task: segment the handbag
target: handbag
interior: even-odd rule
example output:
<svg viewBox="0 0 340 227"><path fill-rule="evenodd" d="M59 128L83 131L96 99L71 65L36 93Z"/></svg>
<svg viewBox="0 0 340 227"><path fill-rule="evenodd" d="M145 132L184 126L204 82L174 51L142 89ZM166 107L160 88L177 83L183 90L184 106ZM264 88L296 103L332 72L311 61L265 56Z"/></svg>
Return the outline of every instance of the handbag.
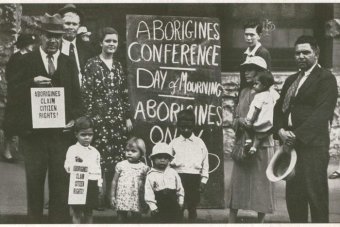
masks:
<svg viewBox="0 0 340 227"><path fill-rule="evenodd" d="M242 163L248 163L252 160L254 155L250 154L249 151L251 147L252 143L248 141L249 137L246 131L239 128L236 131L236 137L235 139L236 141L233 148L231 152L231 157L235 162Z"/></svg>

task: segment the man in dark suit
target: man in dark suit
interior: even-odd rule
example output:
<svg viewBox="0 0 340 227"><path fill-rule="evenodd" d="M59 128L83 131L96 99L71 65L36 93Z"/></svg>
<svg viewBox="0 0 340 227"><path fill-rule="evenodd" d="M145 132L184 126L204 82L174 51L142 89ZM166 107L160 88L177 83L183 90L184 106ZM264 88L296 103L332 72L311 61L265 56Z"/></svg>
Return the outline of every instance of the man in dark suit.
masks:
<svg viewBox="0 0 340 227"><path fill-rule="evenodd" d="M90 45L84 42L81 38L77 39L77 32L83 19L83 15L81 11L74 6L76 5L70 4L66 4L63 8L59 10L59 14L63 17L64 25L63 23L65 33L64 33L62 41L61 50L62 53L73 58L77 65L78 71L79 83L81 87L82 74L83 74L84 67L88 59L94 56L94 54Z"/></svg>
<svg viewBox="0 0 340 227"><path fill-rule="evenodd" d="M281 96L275 107L274 118L274 129L282 143L286 146L293 147L297 153L297 163L295 169L295 176L287 181L286 186L286 200L288 212L291 222L298 223L304 223L308 222L308 205L310 209L312 222L325 223L329 222L329 202L328 193L327 170L329 159L329 153L328 151L330 142L329 131L337 99L337 83L334 75L330 72L324 69L318 64L319 48L314 38L310 36L300 36L295 43L295 58L300 71L287 78L284 84L281 92Z"/></svg>
<svg viewBox="0 0 340 227"><path fill-rule="evenodd" d="M47 169L49 180L49 223L65 223L69 222L69 210L67 201L68 197L68 178L63 166L67 149L70 146L72 135L63 132L64 128L57 128L39 129L33 128L32 120L31 99L30 88L37 87L59 87L64 88L65 100L65 112L66 124L65 128L73 127L74 119L78 117L80 113L80 90L78 82L76 65L69 57L62 54L59 50L62 36L64 32L62 19L60 15L56 14L52 16L46 14L42 17L41 24L41 44L38 50L34 51L23 56L21 64L21 70L14 76L13 87L13 94L16 106L15 110L12 114L16 116L16 120L13 124L13 127L19 135L22 142L24 153L26 172L28 217L31 223L39 223L43 222L44 185Z"/></svg>

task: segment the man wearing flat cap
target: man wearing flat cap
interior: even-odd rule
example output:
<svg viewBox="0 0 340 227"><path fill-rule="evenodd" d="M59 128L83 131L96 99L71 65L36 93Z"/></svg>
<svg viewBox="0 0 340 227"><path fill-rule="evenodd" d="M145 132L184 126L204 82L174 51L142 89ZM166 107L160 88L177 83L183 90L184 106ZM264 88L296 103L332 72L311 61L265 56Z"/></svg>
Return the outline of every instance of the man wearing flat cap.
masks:
<svg viewBox="0 0 340 227"><path fill-rule="evenodd" d="M13 94L17 100L16 107L16 122L14 127L19 135L23 145L26 171L27 195L28 216L31 223L41 223L43 215L44 193L44 185L46 174L48 171L49 187L49 223L65 223L69 222L69 210L67 201L68 197L68 178L63 166L67 149L72 143L71 139L73 135L65 133L63 129L72 127L75 119L80 115L80 90L77 75L77 66L71 59L60 52L60 46L63 33L64 34L62 17L58 14L52 16L45 14L41 20L41 44L38 50L32 52L25 55L22 60L21 70L15 78L21 78L13 82L14 90ZM41 129L33 128L31 108L31 96L30 89L38 87L60 87L64 89L65 99L65 112L66 124L65 128L55 128Z"/></svg>
<svg viewBox="0 0 340 227"><path fill-rule="evenodd" d="M321 67L318 63L319 54L320 50L316 41L312 36L300 36L295 43L295 59L300 71L292 75L287 78L282 88L280 99L276 103L274 115L274 130L280 139L285 145L295 149L297 154L297 160L295 168L295 175L286 181L286 200L290 221L296 223L308 223L308 207L310 210L312 223L325 223L329 222L329 201L328 192L327 169L329 161L329 147L330 141L329 132L330 124L333 118L336 103L338 94L335 76L329 71Z"/></svg>
<svg viewBox="0 0 340 227"><path fill-rule="evenodd" d="M84 67L86 62L89 58L95 55L91 52L92 48L81 39L77 39L77 32L83 19L83 14L75 5L71 4L67 4L57 12L62 16L64 22L63 24L65 33L64 33L61 46L61 52L66 55L69 56L76 62L78 71L78 79L81 88L81 83Z"/></svg>

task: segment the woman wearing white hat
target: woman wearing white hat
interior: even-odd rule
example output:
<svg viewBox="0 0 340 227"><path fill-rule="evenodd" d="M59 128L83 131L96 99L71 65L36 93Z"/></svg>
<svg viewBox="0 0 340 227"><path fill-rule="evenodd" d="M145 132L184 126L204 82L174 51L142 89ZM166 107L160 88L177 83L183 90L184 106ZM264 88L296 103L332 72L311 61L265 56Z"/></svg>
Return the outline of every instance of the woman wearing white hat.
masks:
<svg viewBox="0 0 340 227"><path fill-rule="evenodd" d="M274 192L272 183L268 181L266 174L266 170L268 163L274 152L274 142L271 134L263 138L260 145L258 147L256 153L252 155L251 159L244 163L238 162L234 162L230 186L231 192L229 204L230 211L229 220L230 224L236 222L237 213L239 209L256 211L258 214L258 222L264 222L265 214L268 213L272 213L274 209ZM249 110L250 105L255 95L255 91L253 89L254 80L257 73L263 71L267 71L267 65L264 59L258 56L248 58L241 66L241 71L245 72L241 74L241 84L239 98L239 102L235 110L234 125L238 130L242 129L246 124L245 119ZM236 133L235 145L239 145L243 142L244 138L243 134Z"/></svg>

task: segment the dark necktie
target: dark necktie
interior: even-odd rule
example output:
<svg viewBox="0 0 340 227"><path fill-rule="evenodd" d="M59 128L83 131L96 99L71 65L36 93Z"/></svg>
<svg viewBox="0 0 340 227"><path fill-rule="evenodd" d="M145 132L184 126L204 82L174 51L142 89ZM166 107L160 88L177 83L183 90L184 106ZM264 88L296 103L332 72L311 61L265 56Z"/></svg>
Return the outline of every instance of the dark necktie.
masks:
<svg viewBox="0 0 340 227"><path fill-rule="evenodd" d="M56 70L54 65L53 62L53 56L49 55L47 56L48 64L48 73L51 77L55 72Z"/></svg>
<svg viewBox="0 0 340 227"><path fill-rule="evenodd" d="M69 55L73 60L74 58L75 63L76 62L76 58L74 50L74 44L72 43L70 43L69 54Z"/></svg>
<svg viewBox="0 0 340 227"><path fill-rule="evenodd" d="M292 97L295 97L296 92L299 84L301 80L304 75L304 73L305 72L301 71L296 79L291 85L287 91L287 92L284 99L282 107L282 111L285 112L288 110L290 103Z"/></svg>

